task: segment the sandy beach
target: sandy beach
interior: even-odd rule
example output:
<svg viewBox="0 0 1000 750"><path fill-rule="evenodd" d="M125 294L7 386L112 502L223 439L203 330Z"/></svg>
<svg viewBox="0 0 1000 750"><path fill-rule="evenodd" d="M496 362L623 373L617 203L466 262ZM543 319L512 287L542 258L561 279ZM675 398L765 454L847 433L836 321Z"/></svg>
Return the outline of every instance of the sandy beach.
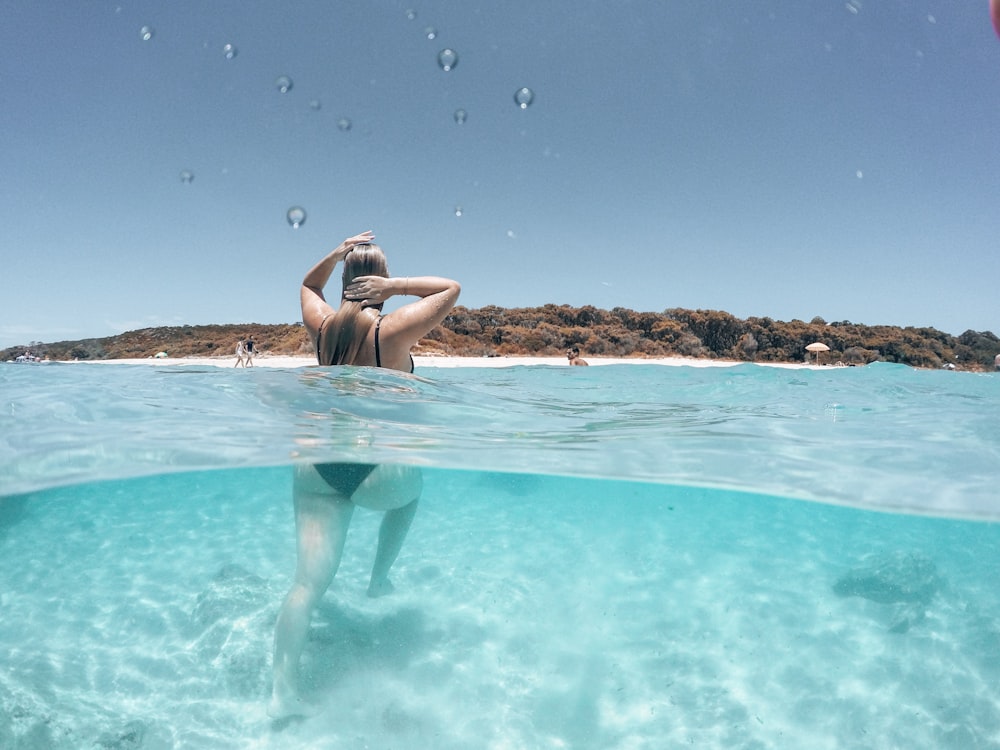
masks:
<svg viewBox="0 0 1000 750"><path fill-rule="evenodd" d="M415 367L449 367L500 368L518 366L568 366L565 357L462 357L414 355ZM587 356L586 361L592 366L619 365L649 365L703 367L730 367L745 363L729 360L717 360L680 357L658 358L611 358ZM235 357L145 358L79 361L78 364L139 364L161 366L196 365L200 366L235 367ZM269 355L265 353L254 358L254 367L291 368L313 366L317 363L312 356L293 356ZM815 368L815 365L791 363L755 363L764 366L787 368Z"/></svg>

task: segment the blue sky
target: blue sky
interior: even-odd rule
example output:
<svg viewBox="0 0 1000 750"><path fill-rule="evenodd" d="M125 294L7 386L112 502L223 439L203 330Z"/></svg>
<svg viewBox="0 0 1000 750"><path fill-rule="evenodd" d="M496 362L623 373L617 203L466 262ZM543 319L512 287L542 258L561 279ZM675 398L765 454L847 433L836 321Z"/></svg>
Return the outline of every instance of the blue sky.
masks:
<svg viewBox="0 0 1000 750"><path fill-rule="evenodd" d="M461 280L465 306L567 304L658 311L673 307L727 310L735 315L935 327L955 335L967 329L1000 331L1000 41L991 27L986 0L798 0L710 3L700 0L481 2L476 0L261 2L0 2L0 213L3 292L0 296L0 346L101 336L154 325L298 321L298 283L311 264L346 236L373 228L397 275L440 274ZM295 204L307 210L307 222L292 230L284 215ZM445 73L436 61L441 49L455 49L459 63ZM535 91L532 105L520 110L513 95L523 85ZM284 95L274 83L280 74L294 82Z"/></svg>

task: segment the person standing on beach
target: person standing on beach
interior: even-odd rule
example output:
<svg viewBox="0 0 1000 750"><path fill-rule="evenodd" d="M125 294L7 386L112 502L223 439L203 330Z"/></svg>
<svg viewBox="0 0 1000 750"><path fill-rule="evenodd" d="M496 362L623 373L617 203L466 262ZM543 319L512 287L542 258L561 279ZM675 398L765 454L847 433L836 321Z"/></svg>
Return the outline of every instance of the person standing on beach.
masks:
<svg viewBox="0 0 1000 750"><path fill-rule="evenodd" d="M245 351L244 340L240 339L237 344L235 352L237 357L237 361L233 367L246 366L244 361L245 355Z"/></svg>
<svg viewBox="0 0 1000 750"><path fill-rule="evenodd" d="M244 345L244 350L246 361L246 366L253 366L253 357L255 353L253 337L252 334L246 338Z"/></svg>
<svg viewBox="0 0 1000 750"><path fill-rule="evenodd" d="M580 357L580 350L576 345L567 350L567 357L569 365L574 366L589 366L588 362Z"/></svg>
<svg viewBox="0 0 1000 750"><path fill-rule="evenodd" d="M312 612L332 581L340 563L349 524L356 505L384 512L367 594L374 598L393 591L387 575L399 552L413 520L422 486L422 476L418 467L383 464L329 463L294 467L293 495L297 536L297 563L293 585L283 602L275 627L272 694L267 710L272 719L314 713L298 694L298 670L300 657L307 638ZM340 365L372 366L413 372L412 347L441 322L456 304L461 290L458 281L432 276L405 278L390 277L384 252L375 244L371 231L345 240L307 272L299 292L303 318L321 366ZM325 299L323 289L337 264L344 262L339 307L335 309ZM389 314L381 315L382 304L392 296L410 296L418 298Z"/></svg>

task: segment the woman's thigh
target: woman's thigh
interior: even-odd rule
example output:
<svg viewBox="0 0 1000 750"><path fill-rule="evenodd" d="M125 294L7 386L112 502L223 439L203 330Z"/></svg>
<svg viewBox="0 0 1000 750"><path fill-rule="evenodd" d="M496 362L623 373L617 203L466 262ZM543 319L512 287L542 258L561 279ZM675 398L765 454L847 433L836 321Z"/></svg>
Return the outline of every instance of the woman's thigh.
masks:
<svg viewBox="0 0 1000 750"><path fill-rule="evenodd" d="M422 488L422 474L418 467L395 464L379 464L374 467L349 496L333 488L312 465L300 465L295 468L295 484L297 496L311 496L315 499L319 496L328 495L332 498L349 500L355 505L375 510L391 510L402 507L419 498ZM327 472L336 470L336 464L327 464Z"/></svg>
<svg viewBox="0 0 1000 750"><path fill-rule="evenodd" d="M422 473L418 467L395 464L379 464L359 486L351 498L352 502L359 506L375 510L392 510L402 507L419 498L422 488Z"/></svg>

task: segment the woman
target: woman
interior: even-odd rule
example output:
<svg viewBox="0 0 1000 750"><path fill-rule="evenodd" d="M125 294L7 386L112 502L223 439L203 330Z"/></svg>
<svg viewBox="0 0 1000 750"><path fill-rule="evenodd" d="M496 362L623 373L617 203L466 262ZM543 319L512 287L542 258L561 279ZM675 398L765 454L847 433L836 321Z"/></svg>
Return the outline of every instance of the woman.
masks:
<svg viewBox="0 0 1000 750"><path fill-rule="evenodd" d="M406 536L416 510L422 482L418 467L364 464L321 464L295 467L294 498L297 535L297 564L294 583L283 603L276 625L273 665L273 688L268 714L275 718L312 713L298 696L298 664L308 633L312 611L330 584L339 566L350 519L356 506L385 511L367 595L377 597L393 590L387 576ZM410 349L442 321L457 302L461 286L453 280L437 277L390 278L385 257L370 231L345 240L307 273L301 287L302 318L313 342L320 365L351 365L383 367L408 372L414 370ZM340 306L336 310L327 303L322 291L337 264L344 261ZM385 316L381 315L382 304L392 296L414 296L418 299Z"/></svg>

